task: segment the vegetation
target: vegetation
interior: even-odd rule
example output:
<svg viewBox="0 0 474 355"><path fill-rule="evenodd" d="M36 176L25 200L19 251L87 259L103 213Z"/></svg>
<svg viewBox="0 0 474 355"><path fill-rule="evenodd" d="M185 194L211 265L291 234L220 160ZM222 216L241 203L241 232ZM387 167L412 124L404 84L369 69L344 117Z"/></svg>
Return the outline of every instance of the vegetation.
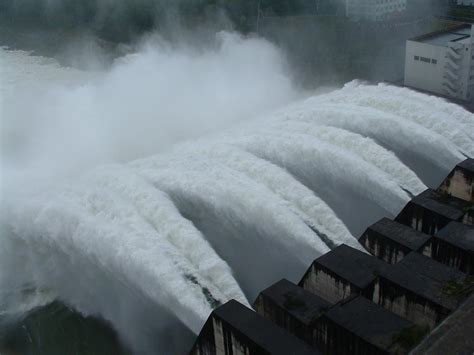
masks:
<svg viewBox="0 0 474 355"><path fill-rule="evenodd" d="M474 203L470 203L464 207L463 210L464 213L469 213L467 212L473 211L474 213Z"/></svg>
<svg viewBox="0 0 474 355"><path fill-rule="evenodd" d="M461 296L465 295L471 291L474 287L474 277L471 276L467 276L463 283L458 282L454 280L449 281L443 285L443 292L448 295L455 296Z"/></svg>
<svg viewBox="0 0 474 355"><path fill-rule="evenodd" d="M460 20L474 21L474 9L470 6L451 6L447 12L447 16L450 17L456 18Z"/></svg>
<svg viewBox="0 0 474 355"><path fill-rule="evenodd" d="M428 334L430 330L429 326L414 325L404 329L394 336L392 341L393 343L402 346L406 350L410 350L420 342L426 334Z"/></svg>

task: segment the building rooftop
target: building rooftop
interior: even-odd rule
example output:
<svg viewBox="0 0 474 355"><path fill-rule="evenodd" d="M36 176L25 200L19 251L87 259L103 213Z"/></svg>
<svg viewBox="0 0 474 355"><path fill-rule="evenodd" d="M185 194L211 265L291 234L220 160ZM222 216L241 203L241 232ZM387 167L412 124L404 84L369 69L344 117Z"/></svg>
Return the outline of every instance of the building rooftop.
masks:
<svg viewBox="0 0 474 355"><path fill-rule="evenodd" d="M469 41L471 36L471 26L472 25L468 24L457 25L457 26L442 30L433 32L426 34L410 39L412 41L420 42L440 46L446 46L450 43L457 42L461 42Z"/></svg>
<svg viewBox="0 0 474 355"><path fill-rule="evenodd" d="M457 220L461 219L467 211L467 209L472 208L470 203L461 199L451 196L441 194L432 189L428 189L423 192L412 199L410 203L412 203L421 206L438 214L447 217L448 219Z"/></svg>
<svg viewBox="0 0 474 355"><path fill-rule="evenodd" d="M371 230L382 236L400 244L407 247L411 250L417 250L425 244L431 237L430 235L417 231L412 228L391 220L387 218L382 218L382 219L370 226L367 230Z"/></svg>
<svg viewBox="0 0 474 355"><path fill-rule="evenodd" d="M462 249L467 251L474 252L474 226L465 225L465 224L457 222L450 222L447 226L441 229L435 236L435 237L448 243L456 246Z"/></svg>
<svg viewBox="0 0 474 355"><path fill-rule="evenodd" d="M470 158L469 158L458 164L457 163L457 167L459 167L469 171L472 173L474 173L474 159Z"/></svg>
<svg viewBox="0 0 474 355"><path fill-rule="evenodd" d="M308 354L320 354L313 348L311 348L302 341L285 331L284 329L277 326L270 321L260 316L253 311L233 299L213 311L212 315L219 318L239 332L254 343L269 353L285 355L292 354L300 354L304 355Z"/></svg>
<svg viewBox="0 0 474 355"><path fill-rule="evenodd" d="M410 269L414 272L416 272L439 282L444 283L452 281L463 283L466 277L466 275L460 271L443 264L428 257L415 252L412 252L399 262L400 264Z"/></svg>
<svg viewBox="0 0 474 355"><path fill-rule="evenodd" d="M323 266L347 281L362 289L369 285L376 277L377 274L383 269L388 267L388 264L368 254L343 244L315 260L314 263Z"/></svg>
<svg viewBox="0 0 474 355"><path fill-rule="evenodd" d="M381 277L388 280L413 293L444 307L445 309L454 310L457 306L460 300L464 295L457 292L465 286L459 283L455 280L439 281L442 277L434 278L430 277L428 272L416 272L425 266L421 263L416 270L416 262L413 260L403 263L405 257L401 262L391 265L391 267L382 271Z"/></svg>
<svg viewBox="0 0 474 355"><path fill-rule="evenodd" d="M382 349L388 349L393 343L394 337L404 329L412 326L412 323L377 305L364 297L360 296L340 303L329 310L325 315L325 317L368 342Z"/></svg>
<svg viewBox="0 0 474 355"><path fill-rule="evenodd" d="M272 302L292 315L300 321L308 325L318 318L320 315L332 306L330 303L319 297L301 288L287 280L283 279L259 293L264 297L272 300Z"/></svg>

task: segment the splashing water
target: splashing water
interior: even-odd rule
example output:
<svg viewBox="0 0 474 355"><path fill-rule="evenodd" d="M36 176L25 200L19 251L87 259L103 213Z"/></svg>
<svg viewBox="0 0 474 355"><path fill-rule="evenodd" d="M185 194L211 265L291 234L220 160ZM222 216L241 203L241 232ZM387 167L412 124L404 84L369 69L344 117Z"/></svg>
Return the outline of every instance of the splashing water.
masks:
<svg viewBox="0 0 474 355"><path fill-rule="evenodd" d="M125 164L106 165L39 193L18 199L4 208L0 246L0 313L16 313L58 299L86 315L97 315L109 321L133 351L174 353L188 350L193 333L197 333L213 308L233 297L248 305L262 288L284 277L297 282L312 260L342 242L358 248L356 239L366 226L383 216L394 216L412 196L437 183L463 157L474 153L473 118L470 113L440 99L385 85L370 85L354 82L339 90L306 99L232 130L176 146L172 151Z"/></svg>

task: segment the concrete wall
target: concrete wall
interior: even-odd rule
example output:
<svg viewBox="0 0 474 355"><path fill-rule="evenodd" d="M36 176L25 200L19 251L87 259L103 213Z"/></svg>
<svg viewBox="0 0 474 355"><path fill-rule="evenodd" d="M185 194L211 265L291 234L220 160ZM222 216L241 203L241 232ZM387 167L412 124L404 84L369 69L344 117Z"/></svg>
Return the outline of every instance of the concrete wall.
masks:
<svg viewBox="0 0 474 355"><path fill-rule="evenodd" d="M326 316L322 315L315 319L310 324L306 324L297 319L287 312L276 305L264 296L260 295L254 305L257 312L258 313L289 332L303 340L315 348L320 350L327 354L375 355L388 353L376 347L346 329L342 326L334 322ZM369 317L366 321L370 321ZM400 354L405 352L400 351Z"/></svg>
<svg viewBox="0 0 474 355"><path fill-rule="evenodd" d="M344 299L355 293L358 294L361 292L358 288L352 285L348 282L340 278L328 270L315 263L311 267L303 279L300 283L300 287L321 297L331 303L336 303L343 299Z"/></svg>
<svg viewBox="0 0 474 355"><path fill-rule="evenodd" d="M404 258L404 257L412 251L408 248L389 239L388 239L369 229L361 237L359 241L371 254L384 261L391 264L395 264Z"/></svg>
<svg viewBox="0 0 474 355"><path fill-rule="evenodd" d="M212 319L208 319L202 329L189 355L216 355L216 346L214 338L214 332Z"/></svg>
<svg viewBox="0 0 474 355"><path fill-rule="evenodd" d="M444 47L408 40L406 45L405 68L405 85L423 90L430 91L435 93L444 95L445 94L442 89L442 85L445 62L445 56L446 48ZM426 62L428 58L430 62Z"/></svg>
<svg viewBox="0 0 474 355"><path fill-rule="evenodd" d="M226 329L224 323L220 320L216 318L213 318L214 337L216 346L216 354L219 355L233 354L234 355L246 355L250 354L250 350L248 346L241 342L234 332Z"/></svg>
<svg viewBox="0 0 474 355"><path fill-rule="evenodd" d="M316 347L320 343L319 338L315 329L306 325L286 311L277 306L271 301L261 294L260 294L255 303L254 306L256 312L265 318L303 340L312 346Z"/></svg>
<svg viewBox="0 0 474 355"><path fill-rule="evenodd" d="M383 278L378 278L374 284L372 295L373 302L402 317L419 325L427 325L432 328L449 314L450 311L424 298L414 294Z"/></svg>
<svg viewBox="0 0 474 355"><path fill-rule="evenodd" d="M469 274L474 275L474 255L468 252L437 238L432 238L424 247L422 251L423 255L429 256L433 259L446 265L457 269L461 271Z"/></svg>
<svg viewBox="0 0 474 355"><path fill-rule="evenodd" d="M457 197L466 201L474 202L474 176L466 170L456 167L443 182L438 189L438 191L447 193L453 196Z"/></svg>
<svg viewBox="0 0 474 355"><path fill-rule="evenodd" d="M474 27L471 27L471 37L469 43L463 43L458 50L462 55L461 64L461 68L459 72L461 80L461 92L458 98L469 101L474 102L474 76L473 67L474 61L473 57Z"/></svg>
<svg viewBox="0 0 474 355"><path fill-rule="evenodd" d="M409 202L396 219L397 222L404 224L413 228L414 229L430 235L436 234L439 230L447 225L451 220L443 216L437 214L420 206L414 204Z"/></svg>
<svg viewBox="0 0 474 355"><path fill-rule="evenodd" d="M442 355L449 354L472 354L474 347L474 294L472 294L454 313L437 327L432 333L425 337L421 344L410 352L410 355L415 355L438 354Z"/></svg>
<svg viewBox="0 0 474 355"><path fill-rule="evenodd" d="M245 355L261 353L261 349L250 343L246 337L221 320L221 319L215 316L211 315L204 326L195 345L190 353L192 355Z"/></svg>
<svg viewBox="0 0 474 355"><path fill-rule="evenodd" d="M389 352L383 351L361 339L350 332L334 323L330 320L323 316L317 325L317 330L315 330L322 341L321 348L325 354L331 354L344 355L348 354L355 355L385 355Z"/></svg>

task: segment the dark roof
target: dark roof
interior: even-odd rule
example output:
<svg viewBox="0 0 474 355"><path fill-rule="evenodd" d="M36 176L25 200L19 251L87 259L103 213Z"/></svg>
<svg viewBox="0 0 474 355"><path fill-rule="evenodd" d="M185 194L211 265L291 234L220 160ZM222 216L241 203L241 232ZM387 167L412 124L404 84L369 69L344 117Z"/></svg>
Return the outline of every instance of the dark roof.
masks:
<svg viewBox="0 0 474 355"><path fill-rule="evenodd" d="M459 31L471 28L471 24L467 24L463 23L463 24L456 25L440 30L435 31L417 36L410 39L411 41L424 42L431 39L444 36L448 34L458 34L458 30Z"/></svg>
<svg viewBox="0 0 474 355"><path fill-rule="evenodd" d="M219 318L233 328L245 336L255 344L266 351L272 354L282 354L280 355L297 354L319 354L314 348L311 348L302 341L253 311L233 299L213 311L212 316Z"/></svg>
<svg viewBox="0 0 474 355"><path fill-rule="evenodd" d="M383 218L371 226L366 230L368 231L370 230L375 232L412 250L417 250L425 244L431 237L431 236L421 232L417 231L412 228L391 220L387 218Z"/></svg>
<svg viewBox="0 0 474 355"><path fill-rule="evenodd" d="M386 263L366 253L343 244L315 260L313 264L318 264L333 272L340 277L360 288L364 288L368 285L375 279L377 274L380 273L381 269L388 267Z"/></svg>
<svg viewBox="0 0 474 355"><path fill-rule="evenodd" d="M439 193L432 189L428 189L423 192L412 199L410 203L415 204L421 206L438 214L446 217L453 220L458 220L462 218L466 212L466 209L470 207L470 203L461 199L451 196Z"/></svg>
<svg viewBox="0 0 474 355"><path fill-rule="evenodd" d="M406 256L402 261L382 271L380 277L390 281L399 286L434 303L442 306L450 310L454 310L458 305L461 295L454 295L449 293L449 287L452 285L450 281L443 282L429 276L427 276L428 272L418 272L413 268L413 264L403 263L406 258Z"/></svg>
<svg viewBox="0 0 474 355"><path fill-rule="evenodd" d="M347 301L341 302L329 310L325 315L325 317L371 344L382 349L387 349L392 345L394 336L400 333L400 331L408 327L412 326L412 323L377 305L364 297L360 296Z"/></svg>
<svg viewBox="0 0 474 355"><path fill-rule="evenodd" d="M474 252L474 226L470 226L462 223L456 222L450 222L447 226L441 229L434 237L437 238L460 248L467 251Z"/></svg>
<svg viewBox="0 0 474 355"><path fill-rule="evenodd" d="M283 309L302 322L309 325L331 306L331 304L323 299L301 288L287 280L283 279L261 292L260 295L267 299L271 299L272 303Z"/></svg>
<svg viewBox="0 0 474 355"><path fill-rule="evenodd" d="M460 167L464 169L474 173L474 159L470 158L467 159L457 165L457 167Z"/></svg>
<svg viewBox="0 0 474 355"><path fill-rule="evenodd" d="M460 271L443 264L428 257L415 252L412 252L399 262L400 264L414 271L439 282L445 283L450 281L454 281L463 283L465 279L466 275Z"/></svg>

